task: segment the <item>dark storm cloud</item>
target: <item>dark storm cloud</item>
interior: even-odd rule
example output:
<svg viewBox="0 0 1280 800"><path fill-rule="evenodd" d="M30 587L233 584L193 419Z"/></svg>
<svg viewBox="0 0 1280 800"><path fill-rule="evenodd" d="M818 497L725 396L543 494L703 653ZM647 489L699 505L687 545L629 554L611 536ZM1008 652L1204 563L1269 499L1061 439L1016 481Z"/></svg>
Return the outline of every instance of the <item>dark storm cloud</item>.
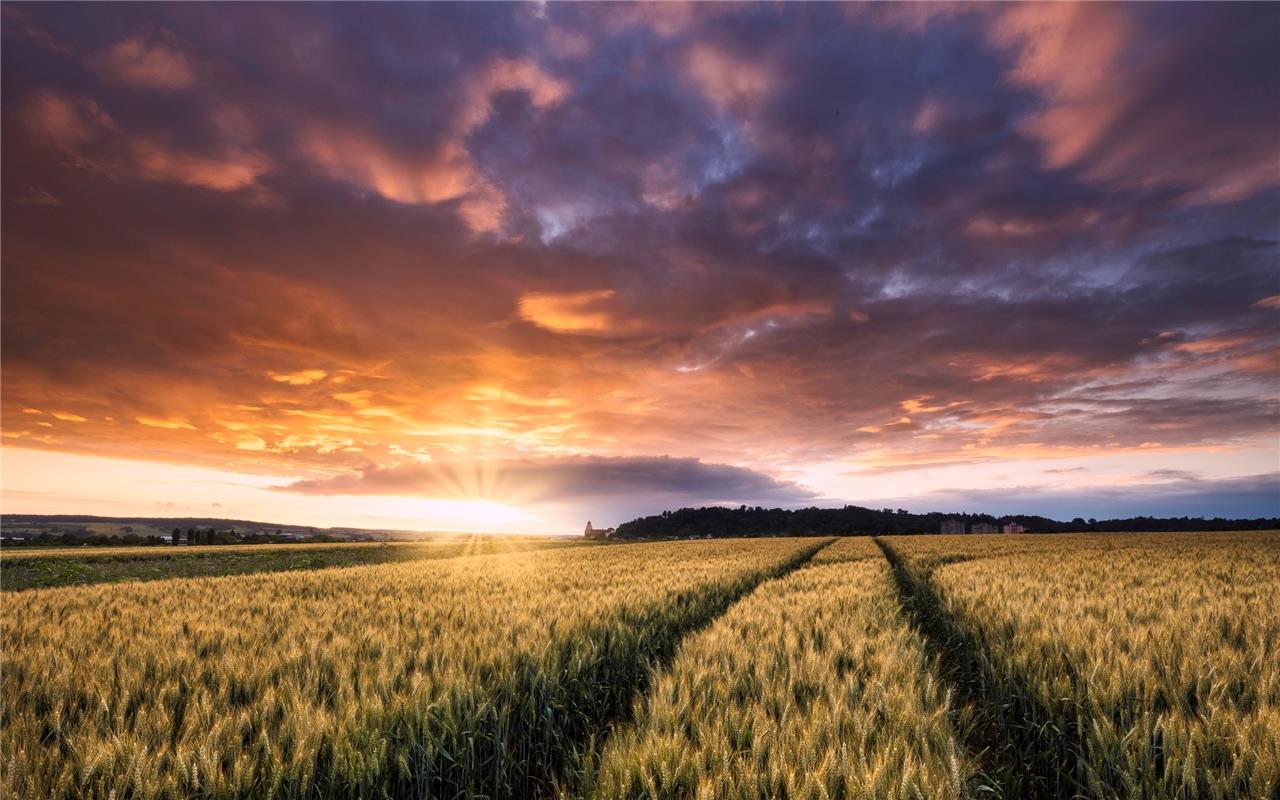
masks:
<svg viewBox="0 0 1280 800"><path fill-rule="evenodd" d="M1145 483L1118 485L1100 485L1069 489L1049 489L1031 486L1011 486L986 489L947 489L930 492L911 500L920 509L979 509L996 514L1034 513L1065 520L1079 516L1102 519L1141 516L1173 516L1255 518L1280 516L1280 479L1274 474L1268 474L1219 479L1209 479L1182 471L1151 473Z"/></svg>
<svg viewBox="0 0 1280 800"><path fill-rule="evenodd" d="M880 473L1020 455L1255 442L1276 430L1280 129L1280 11L1270 5L558 5L23 5L3 9L4 421L10 443L285 470L366 471L371 486L422 459L508 461L532 454L679 455L772 468L868 458ZM710 466L680 459L652 463L693 470L700 486ZM45 413L71 404L79 424Z"/></svg>
<svg viewBox="0 0 1280 800"><path fill-rule="evenodd" d="M508 502L513 498L526 502L588 502L608 498L637 498L649 503L683 503L693 505L724 503L758 503L793 504L814 499L816 495L793 484L745 468L702 462L694 458L646 457L579 457L552 459L492 460L483 462L422 463L383 467L371 464L356 472L318 480L303 480L279 488L284 491L313 494L396 495L431 497L480 497Z"/></svg>

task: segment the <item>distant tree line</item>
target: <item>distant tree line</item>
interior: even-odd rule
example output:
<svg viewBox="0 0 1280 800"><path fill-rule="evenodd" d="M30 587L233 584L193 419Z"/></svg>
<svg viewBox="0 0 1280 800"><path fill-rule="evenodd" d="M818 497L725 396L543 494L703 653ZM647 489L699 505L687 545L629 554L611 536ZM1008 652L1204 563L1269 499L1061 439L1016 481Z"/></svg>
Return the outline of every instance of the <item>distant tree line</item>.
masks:
<svg viewBox="0 0 1280 800"><path fill-rule="evenodd" d="M352 541L356 539L324 533L313 533L303 536L286 534L281 530L272 531L239 532L234 529L220 530L213 528L174 528L169 537L151 535L143 536L133 532L131 527L121 528L121 535L96 533L86 528L48 531L8 531L0 539L0 546L9 547L35 546L44 547L171 546L193 546L251 544L326 543Z"/></svg>
<svg viewBox="0 0 1280 800"><path fill-rule="evenodd" d="M33 532L9 533L0 538L0 543L5 547L38 546L42 547L59 546L158 546L167 544L167 540L162 537L153 535L143 536L131 532L118 536L81 530L61 532L42 531L37 534Z"/></svg>
<svg viewBox="0 0 1280 800"><path fill-rule="evenodd" d="M977 523L1000 524L1011 521L1020 524L1029 532L1041 533L1145 531L1156 532L1189 531L1263 530L1280 528L1280 518L1237 519L1185 517L1138 517L1104 520L1078 518L1065 522L1034 515L1004 515L930 512L916 515L903 509L873 509L850 505L839 508L768 509L743 505L737 508L721 507L684 508L635 519L617 526L615 538L679 537L712 535L718 537L751 536L861 535L938 533L944 520L959 520L968 528Z"/></svg>

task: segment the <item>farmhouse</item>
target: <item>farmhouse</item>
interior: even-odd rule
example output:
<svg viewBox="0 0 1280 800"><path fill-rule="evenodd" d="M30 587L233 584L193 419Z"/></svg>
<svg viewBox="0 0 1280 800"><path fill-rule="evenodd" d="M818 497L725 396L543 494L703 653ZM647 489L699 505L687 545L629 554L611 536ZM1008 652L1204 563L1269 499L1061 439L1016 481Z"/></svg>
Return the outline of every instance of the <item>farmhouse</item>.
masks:
<svg viewBox="0 0 1280 800"><path fill-rule="evenodd" d="M942 522L940 532L943 534L965 534L965 525L961 520L949 519Z"/></svg>
<svg viewBox="0 0 1280 800"><path fill-rule="evenodd" d="M975 534L991 534L998 533L999 529L996 525L988 523L976 523L971 527L971 532Z"/></svg>
<svg viewBox="0 0 1280 800"><path fill-rule="evenodd" d="M1024 526L1018 523L1010 521L1005 523L1002 528L1002 532L1008 534L1015 534L1024 533L1026 529Z"/></svg>
<svg viewBox="0 0 1280 800"><path fill-rule="evenodd" d="M590 539L609 538L613 536L615 529L611 527L610 528L598 529L593 527L591 522L587 521L584 534L585 538Z"/></svg>

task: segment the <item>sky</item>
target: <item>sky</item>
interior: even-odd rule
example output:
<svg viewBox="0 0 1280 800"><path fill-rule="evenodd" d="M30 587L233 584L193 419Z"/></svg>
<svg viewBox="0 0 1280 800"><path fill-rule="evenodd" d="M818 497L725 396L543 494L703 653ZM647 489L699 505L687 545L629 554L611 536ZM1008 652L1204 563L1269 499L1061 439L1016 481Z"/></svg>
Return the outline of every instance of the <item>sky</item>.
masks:
<svg viewBox="0 0 1280 800"><path fill-rule="evenodd" d="M3 4L1 8L0 486L4 513L221 516L309 525L570 533L676 507L713 504L844 505L1098 518L1135 515L1280 516L1280 6L1273 4L363 4Z"/></svg>

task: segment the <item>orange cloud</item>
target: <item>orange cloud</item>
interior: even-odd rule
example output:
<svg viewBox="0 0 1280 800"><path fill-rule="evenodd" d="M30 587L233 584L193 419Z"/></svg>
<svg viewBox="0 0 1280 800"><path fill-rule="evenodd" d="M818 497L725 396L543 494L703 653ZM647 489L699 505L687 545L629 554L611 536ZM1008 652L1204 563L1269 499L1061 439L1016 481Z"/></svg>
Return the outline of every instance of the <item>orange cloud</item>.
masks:
<svg viewBox="0 0 1280 800"><path fill-rule="evenodd" d="M136 417L138 423L150 427L174 430L196 430L195 426L186 420L179 418L162 418L146 416Z"/></svg>
<svg viewBox="0 0 1280 800"><path fill-rule="evenodd" d="M696 16L719 13L716 4L704 4L659 2L606 3L600 6L608 30L616 31L635 25L644 25L663 38L675 37L688 30L694 22Z"/></svg>
<svg viewBox="0 0 1280 800"><path fill-rule="evenodd" d="M466 224L475 232L495 232L500 226L507 204L501 189L478 174L464 139L489 118L493 96L501 92L525 92L535 109L544 110L561 103L568 93L568 85L544 72L533 60L498 58L464 80L458 109L448 122L446 134L439 141L422 143L411 152L396 151L379 136L356 127L343 127L327 123L314 125L300 135L299 148L302 155L329 176L369 188L384 197L406 204L433 204L460 199L459 212Z"/></svg>
<svg viewBox="0 0 1280 800"><path fill-rule="evenodd" d="M909 414L931 414L951 409L960 406L965 405L965 401L954 401L943 404L926 405L928 401L934 398L930 395L923 395L918 397L905 400L901 402L901 407Z"/></svg>
<svg viewBox="0 0 1280 800"><path fill-rule="evenodd" d="M270 164L264 155L250 152L234 154L226 158L214 158L185 152L154 141L138 140L133 143L133 153L137 169L141 177L154 181L178 183L221 191L233 191L253 185L259 177L268 171Z"/></svg>
<svg viewBox="0 0 1280 800"><path fill-rule="evenodd" d="M560 332L581 333L588 332L597 333L609 330L613 318L604 306L616 295L613 290L605 289L562 294L533 292L522 295L519 301L518 310L521 318L547 329Z"/></svg>
<svg viewBox="0 0 1280 800"><path fill-rule="evenodd" d="M1043 144L1046 167L1080 169L1091 181L1131 188L1169 187L1185 189L1187 203L1224 203L1247 197L1262 189L1280 183L1280 164L1275 148L1241 125L1225 125L1198 117L1169 93L1167 83L1184 78L1163 73L1169 62L1168 53L1144 38L1149 23L1139 19L1141 6L1110 3L1008 3L994 8L989 35L996 46L1014 54L1014 65L1007 77L1012 84L1038 91L1041 107L1024 120L1023 129Z"/></svg>
<svg viewBox="0 0 1280 800"><path fill-rule="evenodd" d="M1234 349L1256 342L1256 336L1234 336L1229 335L1208 337L1176 344L1174 349L1180 352L1196 354L1214 354Z"/></svg>
<svg viewBox="0 0 1280 800"><path fill-rule="evenodd" d="M690 49L686 57L687 69L694 81L715 104L725 110L739 110L750 107L771 91L774 85L774 79L767 64L760 61L741 58L723 49L706 44L697 44Z"/></svg>
<svg viewBox="0 0 1280 800"><path fill-rule="evenodd" d="M1009 5L996 14L991 31L996 43L1016 50L1016 60L1010 79L1016 83L1043 91L1048 108L1029 119L1028 129L1046 143L1048 165L1059 168L1081 159L1128 103L1127 88L1119 76L1118 61L1135 33L1132 19L1122 7L1107 5L1092 7L1069 3L1027 3Z"/></svg>
<svg viewBox="0 0 1280 800"><path fill-rule="evenodd" d="M159 182L184 184L221 191L232 191L253 185L272 166L264 154L250 150L235 150L225 155L210 155L191 152L168 143L168 138L157 134L139 134L122 129L94 100L56 91L40 91L27 98L20 113L26 128L36 140L59 149L71 159L71 164L114 177L130 177ZM47 205L61 205L60 201L46 192L47 198L38 196L29 202Z"/></svg>
<svg viewBox="0 0 1280 800"><path fill-rule="evenodd" d="M506 199L500 190L490 185L483 185L462 199L459 206L459 213L471 230L480 233L491 233L500 230L508 205Z"/></svg>
<svg viewBox="0 0 1280 800"><path fill-rule="evenodd" d="M195 84L194 72L175 35L168 31L162 29L133 35L91 56L87 63L95 70L116 82L137 88L163 90L187 89Z"/></svg>
<svg viewBox="0 0 1280 800"><path fill-rule="evenodd" d="M1243 372L1264 375L1272 375L1280 373L1280 350L1270 348L1260 352L1243 355L1233 359L1233 366Z"/></svg>
<svg viewBox="0 0 1280 800"><path fill-rule="evenodd" d="M41 90L28 97L20 113L24 123L33 136L65 150L74 151L106 131L116 130L116 125L109 115L93 100L54 90Z"/></svg>
<svg viewBox="0 0 1280 800"><path fill-rule="evenodd" d="M546 109L562 102L568 93L568 85L551 76L533 61L527 58L512 59L500 58L490 63L488 67L469 80L462 112L454 124L461 134L469 133L488 119L493 96L501 92L514 91L524 92L536 109Z"/></svg>
<svg viewBox="0 0 1280 800"><path fill-rule="evenodd" d="M375 137L358 131L329 128L303 132L300 145L302 153L324 172L330 176L366 187L389 199L408 204L440 202L457 198L466 193L474 178L474 167L460 143L448 142L434 147L426 146L413 156L402 156L392 153Z"/></svg>
<svg viewBox="0 0 1280 800"><path fill-rule="evenodd" d="M288 373L268 372L268 376L273 380L278 382L296 386L308 385L323 380L328 374L325 370L319 369L306 369Z"/></svg>
<svg viewBox="0 0 1280 800"><path fill-rule="evenodd" d="M1074 359L1068 356L1056 354L1027 359L994 361L976 356L950 360L951 365L966 371L974 381L982 382L1000 379L1014 379L1019 381L1038 382L1050 381L1065 373L1081 375L1081 365Z"/></svg>

